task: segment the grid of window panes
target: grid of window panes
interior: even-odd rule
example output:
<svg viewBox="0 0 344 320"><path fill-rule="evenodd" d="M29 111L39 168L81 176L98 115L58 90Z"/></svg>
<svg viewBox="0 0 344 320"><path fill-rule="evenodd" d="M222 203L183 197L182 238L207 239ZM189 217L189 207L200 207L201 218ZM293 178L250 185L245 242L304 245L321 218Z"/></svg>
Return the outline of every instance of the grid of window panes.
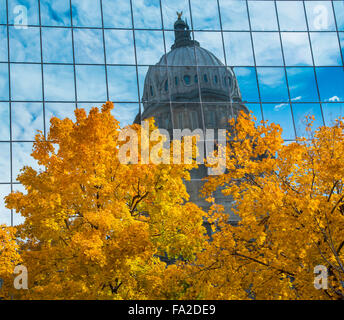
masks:
<svg viewBox="0 0 344 320"><path fill-rule="evenodd" d="M304 133L304 117L310 113L316 117L315 125L329 124L342 114L344 94L344 0L325 1L219 0L0 0L0 224L17 225L22 219L15 213L5 209L3 197L12 190L24 190L16 180L20 169L25 165L37 166L30 156L34 136L39 129L46 134L51 116L72 117L75 108L97 106L108 100L115 101L114 114L123 126L133 122L136 115L142 111L141 103L145 76L149 66L157 63L163 54L168 52L174 40L173 26L176 19L176 11L182 11L190 26L193 38L200 42L201 46L215 54L226 66L234 68L245 104L259 120L268 120L282 125L285 140L293 140Z"/></svg>

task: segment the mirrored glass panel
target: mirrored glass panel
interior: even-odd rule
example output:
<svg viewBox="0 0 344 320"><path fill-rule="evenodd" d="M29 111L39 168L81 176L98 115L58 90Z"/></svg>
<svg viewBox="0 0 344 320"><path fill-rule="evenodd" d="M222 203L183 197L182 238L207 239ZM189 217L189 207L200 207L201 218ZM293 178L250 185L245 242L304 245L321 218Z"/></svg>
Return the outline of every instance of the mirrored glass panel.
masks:
<svg viewBox="0 0 344 320"><path fill-rule="evenodd" d="M335 11L335 16L337 24L338 30L344 31L344 2L342 1L334 1L333 4Z"/></svg>
<svg viewBox="0 0 344 320"><path fill-rule="evenodd" d="M305 1L305 5L308 19L309 29L312 31L334 31L336 30L333 12L332 5L331 1Z"/></svg>
<svg viewBox="0 0 344 320"><path fill-rule="evenodd" d="M278 15L279 22L281 31L307 31L307 26L304 9L302 1L277 1Z"/></svg>
<svg viewBox="0 0 344 320"><path fill-rule="evenodd" d="M0 100L3 100L8 101L9 99L9 85L8 68L8 64L2 63L0 63Z"/></svg>
<svg viewBox="0 0 344 320"><path fill-rule="evenodd" d="M47 63L73 63L73 51L72 36L71 29L65 28L42 28L42 35L43 57L43 61Z"/></svg>
<svg viewBox="0 0 344 320"><path fill-rule="evenodd" d="M74 40L75 56L75 60L77 64L104 64L104 49L103 44L102 31L98 29L75 29L74 32Z"/></svg>
<svg viewBox="0 0 344 320"><path fill-rule="evenodd" d="M74 101L75 99L74 69L72 65L44 65L44 83L45 97L46 101Z"/></svg>
<svg viewBox="0 0 344 320"><path fill-rule="evenodd" d="M231 66L254 66L254 61L252 49L252 45L250 33L246 32L224 32L223 37L224 35L224 40L227 60L227 64Z"/></svg>
<svg viewBox="0 0 344 320"><path fill-rule="evenodd" d="M101 11L100 4L100 0L71 0L72 6L73 25L80 27L101 27L102 25Z"/></svg>
<svg viewBox="0 0 344 320"><path fill-rule="evenodd" d="M7 102L0 102L0 141L5 141L10 140L10 120L9 103Z"/></svg>
<svg viewBox="0 0 344 320"><path fill-rule="evenodd" d="M107 69L108 74L109 94L111 101L132 102L137 102L138 100L137 78L136 73L136 67L116 66L108 66Z"/></svg>
<svg viewBox="0 0 344 320"><path fill-rule="evenodd" d="M43 107L42 103L12 103L12 139L22 141L33 141L38 130L43 131L44 126L43 117Z"/></svg>
<svg viewBox="0 0 344 320"><path fill-rule="evenodd" d="M335 124L337 119L341 118L339 117L344 117L344 104L342 103L324 103L323 105L322 103L323 114L324 112L325 123L327 126L331 126Z"/></svg>
<svg viewBox="0 0 344 320"><path fill-rule="evenodd" d="M138 64L143 65L154 65L160 60L161 56L165 53L164 48L163 33L160 31L145 31L139 30L135 32L135 36L137 55Z"/></svg>
<svg viewBox="0 0 344 320"><path fill-rule="evenodd" d="M293 111L296 130L298 137L305 137L309 138L309 132L306 131L307 121L306 116L314 116L315 120L312 127L313 131L320 127L324 125L322 117L321 109L319 104L304 104L300 103L302 104L293 104Z"/></svg>
<svg viewBox="0 0 344 320"><path fill-rule="evenodd" d="M114 108L112 111L113 116L119 121L122 128L128 125L130 125L134 123L136 117L139 113L139 104L135 103L116 103Z"/></svg>
<svg viewBox="0 0 344 320"><path fill-rule="evenodd" d="M76 108L75 104L65 103L46 103L45 106L45 125L48 131L50 127L50 121L52 117L56 117L60 119L63 119L68 118L74 121L75 121L75 117L74 112Z"/></svg>
<svg viewBox="0 0 344 320"><path fill-rule="evenodd" d="M40 0L41 20L43 26L71 26L71 19L70 0Z"/></svg>
<svg viewBox="0 0 344 320"><path fill-rule="evenodd" d="M259 102L259 97L257 85L257 79L256 70L253 68L234 68L234 71L238 81L240 90L242 95L243 101L252 102Z"/></svg>
<svg viewBox="0 0 344 320"><path fill-rule="evenodd" d="M328 68L323 67L319 68L316 68L316 71L321 100L326 102L327 101L331 102L338 101L344 101L344 85L343 87L344 79L344 69L341 67L336 67Z"/></svg>
<svg viewBox="0 0 344 320"><path fill-rule="evenodd" d="M160 29L162 26L161 21L160 0L151 0L147 1L141 0L132 0L133 11L134 19L134 24L135 28L154 29Z"/></svg>
<svg viewBox="0 0 344 320"><path fill-rule="evenodd" d="M104 25L105 28L132 28L132 18L131 14L130 1L116 0L102 0L103 13Z"/></svg>
<svg viewBox="0 0 344 320"><path fill-rule="evenodd" d="M11 94L12 100L23 101L42 101L42 74L41 65L23 64L11 64Z"/></svg>
<svg viewBox="0 0 344 320"><path fill-rule="evenodd" d="M207 0L207 11L204 10L204 0L191 0L191 4L193 21L193 26L195 30L221 30L217 0Z"/></svg>
<svg viewBox="0 0 344 320"><path fill-rule="evenodd" d="M237 0L219 0L221 17L223 30L249 30L249 23L246 3L245 1Z"/></svg>
<svg viewBox="0 0 344 320"><path fill-rule="evenodd" d="M290 95L292 101L315 102L319 101L319 97L318 95L316 82L313 68L287 68L287 74L289 87Z"/></svg>
<svg viewBox="0 0 344 320"><path fill-rule="evenodd" d="M41 62L40 41L40 32L39 28L35 27L30 27L26 29L18 29L15 27L9 27L10 45L10 58L12 62Z"/></svg>
<svg viewBox="0 0 344 320"><path fill-rule="evenodd" d="M107 100L106 78L105 73L105 66L87 66L77 65L76 68L77 92L77 97L78 101L98 101L103 102Z"/></svg>
<svg viewBox="0 0 344 320"><path fill-rule="evenodd" d="M294 130L291 109L289 103L283 103L279 104L263 104L263 110L264 120L269 122L268 123L272 123L279 124L282 129L282 138L285 139L291 139L291 140L295 139L295 135Z"/></svg>
<svg viewBox="0 0 344 320"><path fill-rule="evenodd" d="M337 66L342 64L340 50L337 33L331 32L315 32L310 34L313 51L314 58L314 62L316 66Z"/></svg>
<svg viewBox="0 0 344 320"><path fill-rule="evenodd" d="M272 32L266 33L268 32L254 32L253 35L253 41L255 49L255 53L257 66L283 66L283 58L281 48L281 44L279 36L279 33Z"/></svg>
<svg viewBox="0 0 344 320"><path fill-rule="evenodd" d="M135 65L135 55L133 37L133 32L130 30L105 30L106 55L107 64L130 64Z"/></svg>
<svg viewBox="0 0 344 320"><path fill-rule="evenodd" d="M259 84L262 102L286 102L289 100L288 93L285 76L285 72L283 68L257 68Z"/></svg>
<svg viewBox="0 0 344 320"><path fill-rule="evenodd" d="M0 142L0 183L9 183L11 179L10 166L10 143L2 142Z"/></svg>
<svg viewBox="0 0 344 320"><path fill-rule="evenodd" d="M5 26L0 26L0 62L7 62L8 60L8 54L7 37L7 27Z"/></svg>
<svg viewBox="0 0 344 320"><path fill-rule="evenodd" d="M6 226L11 226L11 210L10 210L6 208L4 199L11 191L11 186L8 184L0 184L0 225L3 224L8 225Z"/></svg>
<svg viewBox="0 0 344 320"><path fill-rule="evenodd" d="M6 24L7 22L6 4L6 0L0 0L0 24Z"/></svg>
<svg viewBox="0 0 344 320"><path fill-rule="evenodd" d="M259 30L264 31L278 31L278 26L277 22L275 5L273 1L248 1L249 11L251 23L251 27L253 31Z"/></svg>
<svg viewBox="0 0 344 320"><path fill-rule="evenodd" d="M9 25L10 24L15 24L20 28L24 28L31 25L39 25L39 17L38 0L8 0Z"/></svg>
<svg viewBox="0 0 344 320"><path fill-rule="evenodd" d="M285 32L281 33L285 63L288 66L296 66L309 65L313 65L308 35L307 33Z"/></svg>
<svg viewBox="0 0 344 320"><path fill-rule="evenodd" d="M13 143L12 144L12 161L13 165L12 169L13 179L14 181L18 181L17 178L24 166L29 166L33 168L34 170L38 171L43 169L42 167L37 164L36 160L31 157L31 155L33 147L33 143L27 142L15 142Z"/></svg>

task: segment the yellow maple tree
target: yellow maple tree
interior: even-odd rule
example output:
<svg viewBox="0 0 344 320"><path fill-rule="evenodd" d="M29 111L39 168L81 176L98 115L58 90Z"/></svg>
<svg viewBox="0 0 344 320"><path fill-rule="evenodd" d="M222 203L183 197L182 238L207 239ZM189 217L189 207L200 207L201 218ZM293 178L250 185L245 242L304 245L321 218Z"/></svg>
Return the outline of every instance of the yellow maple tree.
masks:
<svg viewBox="0 0 344 320"><path fill-rule="evenodd" d="M190 287L194 291L191 295L209 299L230 299L234 297L244 299L344 299L344 137L343 133L344 123L340 118L335 125L321 127L315 130L312 126L313 118L309 116L307 128L308 138L298 138L296 142L287 144L282 141L280 125L264 123L256 126L253 116L242 113L237 119L231 119L232 130L228 133L226 151L226 174L209 177L202 192L213 202L212 193L221 186L224 194L233 198L233 212L240 216L239 226L228 225L228 216L222 212L221 206L214 204L209 217L218 231L213 236L213 240L198 257L196 266L191 268L189 278ZM321 289L316 289L314 283L319 274L315 273L317 266L323 269L324 280L319 281Z"/></svg>
<svg viewBox="0 0 344 320"><path fill-rule="evenodd" d="M18 192L10 194L6 199L7 207L16 210L26 219L18 228L17 236L22 252L23 265L27 266L29 278L29 290L18 292L15 298L30 299L133 299L162 298L173 295L174 288L163 285L167 266L161 257L171 260L182 257L186 261L193 261L196 255L202 248L205 240L203 222L204 212L190 201L183 181L191 178L189 172L195 165L146 164L141 157L159 143L141 143L141 125L131 125L127 129L137 133L138 151L138 162L121 163L119 154L129 138L123 139L118 121L110 114L114 104L108 102L100 109L92 108L88 115L82 108L75 111L76 120L52 118L50 131L46 139L41 132L36 138L32 155L44 169L37 171L28 166L23 169L17 180L26 188L26 193ZM149 133L155 129L154 122L149 121ZM165 287L165 291L158 294L158 287ZM162 149L155 156L161 155Z"/></svg>

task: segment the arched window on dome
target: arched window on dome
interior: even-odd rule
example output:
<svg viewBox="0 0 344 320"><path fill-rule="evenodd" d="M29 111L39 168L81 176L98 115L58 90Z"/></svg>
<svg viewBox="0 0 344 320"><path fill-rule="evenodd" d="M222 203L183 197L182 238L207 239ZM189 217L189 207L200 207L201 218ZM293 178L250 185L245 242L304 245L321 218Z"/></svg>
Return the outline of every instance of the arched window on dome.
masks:
<svg viewBox="0 0 344 320"><path fill-rule="evenodd" d="M198 75L195 75L194 80L194 81L197 85L198 81Z"/></svg>
<svg viewBox="0 0 344 320"><path fill-rule="evenodd" d="M166 80L164 86L166 93L168 90L168 80Z"/></svg>
<svg viewBox="0 0 344 320"><path fill-rule="evenodd" d="M152 84L150 87L150 92L151 96L154 96L154 92Z"/></svg>
<svg viewBox="0 0 344 320"><path fill-rule="evenodd" d="M203 74L205 75L203 76L204 82L208 83L206 82L208 82L208 78L207 74Z"/></svg>
<svg viewBox="0 0 344 320"><path fill-rule="evenodd" d="M217 84L218 84L218 78L216 74L214 77L214 83Z"/></svg>
<svg viewBox="0 0 344 320"><path fill-rule="evenodd" d="M178 77L175 77L175 85L178 86Z"/></svg>
<svg viewBox="0 0 344 320"><path fill-rule="evenodd" d="M191 77L188 75L184 75L184 79L183 77L184 81L184 82L186 85L190 85L191 83Z"/></svg>

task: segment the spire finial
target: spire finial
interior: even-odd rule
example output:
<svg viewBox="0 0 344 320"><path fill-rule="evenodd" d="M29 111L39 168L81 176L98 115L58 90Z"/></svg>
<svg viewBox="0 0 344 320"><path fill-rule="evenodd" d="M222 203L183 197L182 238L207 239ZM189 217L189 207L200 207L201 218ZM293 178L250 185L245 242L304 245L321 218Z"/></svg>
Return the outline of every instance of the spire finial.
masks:
<svg viewBox="0 0 344 320"><path fill-rule="evenodd" d="M177 10L176 14L177 12L178 19L182 19L181 18L183 14L183 11L179 12Z"/></svg>

